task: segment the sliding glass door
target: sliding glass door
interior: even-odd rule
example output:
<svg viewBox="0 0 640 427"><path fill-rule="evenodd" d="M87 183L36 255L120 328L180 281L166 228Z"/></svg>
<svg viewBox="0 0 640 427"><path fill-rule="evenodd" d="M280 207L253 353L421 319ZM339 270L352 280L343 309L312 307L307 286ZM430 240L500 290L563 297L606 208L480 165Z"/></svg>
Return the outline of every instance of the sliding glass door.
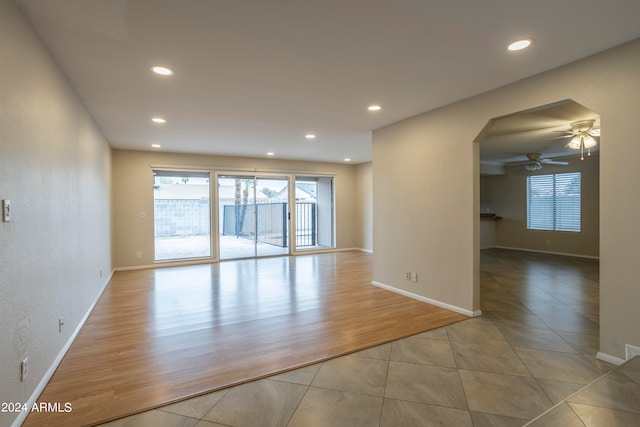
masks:
<svg viewBox="0 0 640 427"><path fill-rule="evenodd" d="M289 253L289 243L288 178L282 177L264 177L245 175L219 175L218 180L218 202L220 259L230 259L277 255L285 255Z"/></svg>
<svg viewBox="0 0 640 427"><path fill-rule="evenodd" d="M261 202L256 204L256 252L257 256L281 255L289 253L289 205L288 201L289 187L287 178L262 178L258 177L256 180L256 193L264 197Z"/></svg>
<svg viewBox="0 0 640 427"><path fill-rule="evenodd" d="M154 260L160 261L176 260L211 257L210 182L210 172L166 170L154 170Z"/></svg>
<svg viewBox="0 0 640 427"><path fill-rule="evenodd" d="M317 176L297 176L295 180L296 190L296 250L326 249L335 247L334 230L334 202L333 177Z"/></svg>
<svg viewBox="0 0 640 427"><path fill-rule="evenodd" d="M330 176L257 175L228 173L216 175L218 212L217 217L219 251L218 256L220 260L282 255L303 251L335 248L334 179ZM154 169L154 203L155 261L181 260L199 258L213 258L212 215L210 200L211 189L210 182L211 171L202 171ZM290 186L289 182L295 182L295 186Z"/></svg>

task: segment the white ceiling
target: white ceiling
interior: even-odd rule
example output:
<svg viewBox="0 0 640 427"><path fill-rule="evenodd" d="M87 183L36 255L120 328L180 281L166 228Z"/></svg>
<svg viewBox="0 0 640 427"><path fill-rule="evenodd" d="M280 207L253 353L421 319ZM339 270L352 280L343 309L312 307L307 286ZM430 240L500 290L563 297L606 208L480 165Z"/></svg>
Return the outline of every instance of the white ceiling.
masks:
<svg viewBox="0 0 640 427"><path fill-rule="evenodd" d="M347 157L358 163L371 160L371 130L506 84L640 37L640 0L482 0L19 0L20 5L112 145L117 148L151 150L151 143L161 144L164 151L263 157L270 150L279 158L340 162ZM506 51L506 44L522 37L533 38L533 46L516 54ZM153 75L149 69L156 64L172 67L176 74L169 78ZM381 103L383 110L373 113L366 111L369 103ZM149 119L158 115L168 119L165 125L154 125ZM318 136L311 142L303 137L311 131Z"/></svg>

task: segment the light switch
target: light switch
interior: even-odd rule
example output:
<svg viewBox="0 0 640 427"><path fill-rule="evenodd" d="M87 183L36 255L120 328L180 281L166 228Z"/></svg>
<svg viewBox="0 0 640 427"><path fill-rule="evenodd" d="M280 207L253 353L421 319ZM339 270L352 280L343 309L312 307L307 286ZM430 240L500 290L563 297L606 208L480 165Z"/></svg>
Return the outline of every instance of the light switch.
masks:
<svg viewBox="0 0 640 427"><path fill-rule="evenodd" d="M6 199L2 200L3 222L7 222L11 221L11 217L10 200Z"/></svg>

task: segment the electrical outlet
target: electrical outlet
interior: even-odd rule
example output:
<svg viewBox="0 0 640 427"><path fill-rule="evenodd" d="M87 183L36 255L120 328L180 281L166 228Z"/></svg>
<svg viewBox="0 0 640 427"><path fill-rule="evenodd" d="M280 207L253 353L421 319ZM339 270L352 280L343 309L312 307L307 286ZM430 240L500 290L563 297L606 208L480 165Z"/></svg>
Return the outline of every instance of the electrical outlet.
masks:
<svg viewBox="0 0 640 427"><path fill-rule="evenodd" d="M411 278L411 272L407 271L405 273L405 280L409 281Z"/></svg>
<svg viewBox="0 0 640 427"><path fill-rule="evenodd" d="M58 325L60 334L62 332L63 324L64 326L64 321L63 317L60 317L58 320Z"/></svg>
<svg viewBox="0 0 640 427"><path fill-rule="evenodd" d="M136 257L137 259L141 259L142 257L142 253L141 251L137 251L136 253Z"/></svg>
<svg viewBox="0 0 640 427"><path fill-rule="evenodd" d="M10 222L11 220L11 215L10 200L6 199L2 201L3 221L6 222Z"/></svg>
<svg viewBox="0 0 640 427"><path fill-rule="evenodd" d="M21 377L21 382L24 382L27 376L28 372L28 357L25 357L21 363L20 367Z"/></svg>
<svg viewBox="0 0 640 427"><path fill-rule="evenodd" d="M411 281L413 282L417 282L418 280L417 272L412 272L411 275Z"/></svg>

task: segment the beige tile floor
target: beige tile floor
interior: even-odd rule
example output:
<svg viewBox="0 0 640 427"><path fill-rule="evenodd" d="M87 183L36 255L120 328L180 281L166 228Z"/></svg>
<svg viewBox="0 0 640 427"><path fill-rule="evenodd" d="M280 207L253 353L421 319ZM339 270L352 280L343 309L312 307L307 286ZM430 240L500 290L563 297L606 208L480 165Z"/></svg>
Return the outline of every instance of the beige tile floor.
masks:
<svg viewBox="0 0 640 427"><path fill-rule="evenodd" d="M637 356L566 399L528 424L532 427L575 426L581 427L588 426L640 426L640 356Z"/></svg>
<svg viewBox="0 0 640 427"><path fill-rule="evenodd" d="M212 393L112 422L104 426L234 426L306 426L521 426L548 410L553 423L536 425L582 425L592 426L639 425L640 407L640 370L635 367L600 379L589 393L574 394L615 367L595 359L598 347L598 261L503 250L485 250L482 255L481 279L483 316L279 375ZM632 397L618 397L610 392L612 383L631 393ZM571 395L571 400L554 408ZM612 420L621 424L603 423Z"/></svg>

